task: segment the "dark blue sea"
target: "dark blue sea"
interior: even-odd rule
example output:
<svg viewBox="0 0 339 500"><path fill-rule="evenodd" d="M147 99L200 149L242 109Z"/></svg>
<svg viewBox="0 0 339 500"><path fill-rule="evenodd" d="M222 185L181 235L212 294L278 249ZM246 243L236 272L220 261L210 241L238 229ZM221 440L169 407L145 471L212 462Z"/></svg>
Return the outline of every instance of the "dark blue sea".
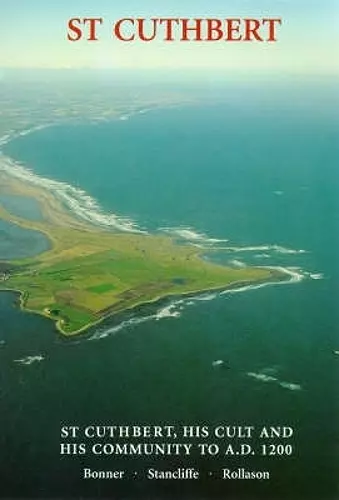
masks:
<svg viewBox="0 0 339 500"><path fill-rule="evenodd" d="M252 95L249 90L227 91L218 101L151 111L108 122L62 124L23 136L6 145L5 154L21 162L40 177L61 182L57 185L75 199L74 210L94 210L104 225L119 220L120 227L168 234L205 248L215 247L212 259L234 266L253 265L283 266L298 277L293 283L221 295L209 295L185 301L165 301L107 321L84 336L68 342L59 336L50 320L18 310L16 295L0 293L0 375L2 496L40 498L199 498L293 500L333 500L338 498L338 427L339 405L338 385L339 349L338 285L339 281L338 110L334 91L320 84L315 90L285 87ZM60 456L60 425L86 425L95 424L134 424L215 425L291 426L294 430L292 456L244 457L150 457L144 458ZM145 481L143 471L148 466L163 469L191 466L200 470L202 479L196 482ZM270 471L270 481L219 480L221 467ZM102 470L125 468L130 476L126 481L84 481L80 476L84 466Z"/></svg>

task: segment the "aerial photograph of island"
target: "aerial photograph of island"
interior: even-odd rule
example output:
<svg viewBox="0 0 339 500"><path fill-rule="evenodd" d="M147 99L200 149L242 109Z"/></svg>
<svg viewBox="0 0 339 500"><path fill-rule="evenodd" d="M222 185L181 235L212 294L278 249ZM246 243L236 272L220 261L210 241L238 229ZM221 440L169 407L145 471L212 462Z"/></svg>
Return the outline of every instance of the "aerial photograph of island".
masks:
<svg viewBox="0 0 339 500"><path fill-rule="evenodd" d="M316 20L334 18L335 5L329 0L318 6L312 2L307 19L302 15L307 2L282 2L272 13L266 0L234 2L231 14L216 0L207 6L175 2L156 15L241 17L277 15L290 21L278 43L222 46L163 42L126 44L104 37L95 44L67 40L67 23L70 16L103 15L108 24L117 18L154 16L155 2L148 0L142 10L131 1L127 10L102 0L96 6L75 0L42 7L34 0L25 3L15 31L16 6L5 6L8 22L3 37L8 50L0 55L0 409L0 498L77 498L275 500L335 500L339 494L338 471L339 352L337 295L339 274L338 132L339 128L338 67L333 67L333 53L321 52L334 41L334 19L319 33L318 46L306 47ZM120 449L111 438L111 453L84 453L86 442L72 440L73 452L60 453L63 426L192 426L213 429L217 426L235 426L239 443L248 446L244 428L255 452L237 452L230 437L231 452L203 455L194 448L185 454L158 435L168 453L127 453L128 439ZM264 426L289 430L291 435L265 441L254 432ZM216 443L197 432L196 443ZM114 480L106 480L105 471L117 471ZM49 25L37 26L37 12ZM54 42L47 47L39 41L45 36Z"/></svg>

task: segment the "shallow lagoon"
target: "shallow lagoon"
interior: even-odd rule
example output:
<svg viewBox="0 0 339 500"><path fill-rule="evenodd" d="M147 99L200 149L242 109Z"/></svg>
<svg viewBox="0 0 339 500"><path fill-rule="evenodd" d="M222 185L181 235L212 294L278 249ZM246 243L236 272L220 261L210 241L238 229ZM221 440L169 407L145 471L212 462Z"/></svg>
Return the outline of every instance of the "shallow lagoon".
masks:
<svg viewBox="0 0 339 500"><path fill-rule="evenodd" d="M22 228L8 221L0 220L0 260L9 260L25 258L40 254L50 248L50 243L47 237L43 234L37 231Z"/></svg>
<svg viewBox="0 0 339 500"><path fill-rule="evenodd" d="M26 219L34 221L39 221L43 219L39 204L35 199L24 196L2 194L0 196L0 203L7 211L16 216L25 218Z"/></svg>

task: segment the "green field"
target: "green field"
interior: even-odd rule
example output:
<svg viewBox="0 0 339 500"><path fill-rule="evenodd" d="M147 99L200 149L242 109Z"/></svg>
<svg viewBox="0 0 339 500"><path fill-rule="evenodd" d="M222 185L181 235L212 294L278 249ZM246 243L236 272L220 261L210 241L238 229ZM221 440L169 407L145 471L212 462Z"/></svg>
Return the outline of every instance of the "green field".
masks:
<svg viewBox="0 0 339 500"><path fill-rule="evenodd" d="M85 330L92 324L101 320L109 315L170 295L192 294L207 290L226 288L240 282L260 282L277 278L277 272L261 268L248 268L235 269L211 263L199 256L194 246L177 244L168 237L139 234L114 233L97 229L74 220L53 200L44 198L35 189L35 196L41 204L45 221L33 222L16 217L0 207L0 217L24 227L43 232L51 240L52 249L34 258L11 262L12 268L9 279L0 283L0 288L18 290L22 292L22 306L27 309L48 316L57 321L58 329L66 335L71 335ZM54 202L53 211L48 208Z"/></svg>

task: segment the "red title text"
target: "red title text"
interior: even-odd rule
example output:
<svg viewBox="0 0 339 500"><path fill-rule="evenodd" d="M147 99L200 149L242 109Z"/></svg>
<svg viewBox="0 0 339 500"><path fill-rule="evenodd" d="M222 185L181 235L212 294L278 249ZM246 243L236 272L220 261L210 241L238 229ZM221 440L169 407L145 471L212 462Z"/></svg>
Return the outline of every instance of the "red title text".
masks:
<svg viewBox="0 0 339 500"><path fill-rule="evenodd" d="M159 41L170 42L277 42L280 28L282 24L282 18L227 18L223 19L217 18L128 18L120 19L110 24L108 33L110 37L121 42L129 43L138 41L145 42ZM76 42L81 40L91 42L97 42L103 37L107 37L107 27L102 17L76 17L69 20L67 26L67 39L71 42Z"/></svg>

